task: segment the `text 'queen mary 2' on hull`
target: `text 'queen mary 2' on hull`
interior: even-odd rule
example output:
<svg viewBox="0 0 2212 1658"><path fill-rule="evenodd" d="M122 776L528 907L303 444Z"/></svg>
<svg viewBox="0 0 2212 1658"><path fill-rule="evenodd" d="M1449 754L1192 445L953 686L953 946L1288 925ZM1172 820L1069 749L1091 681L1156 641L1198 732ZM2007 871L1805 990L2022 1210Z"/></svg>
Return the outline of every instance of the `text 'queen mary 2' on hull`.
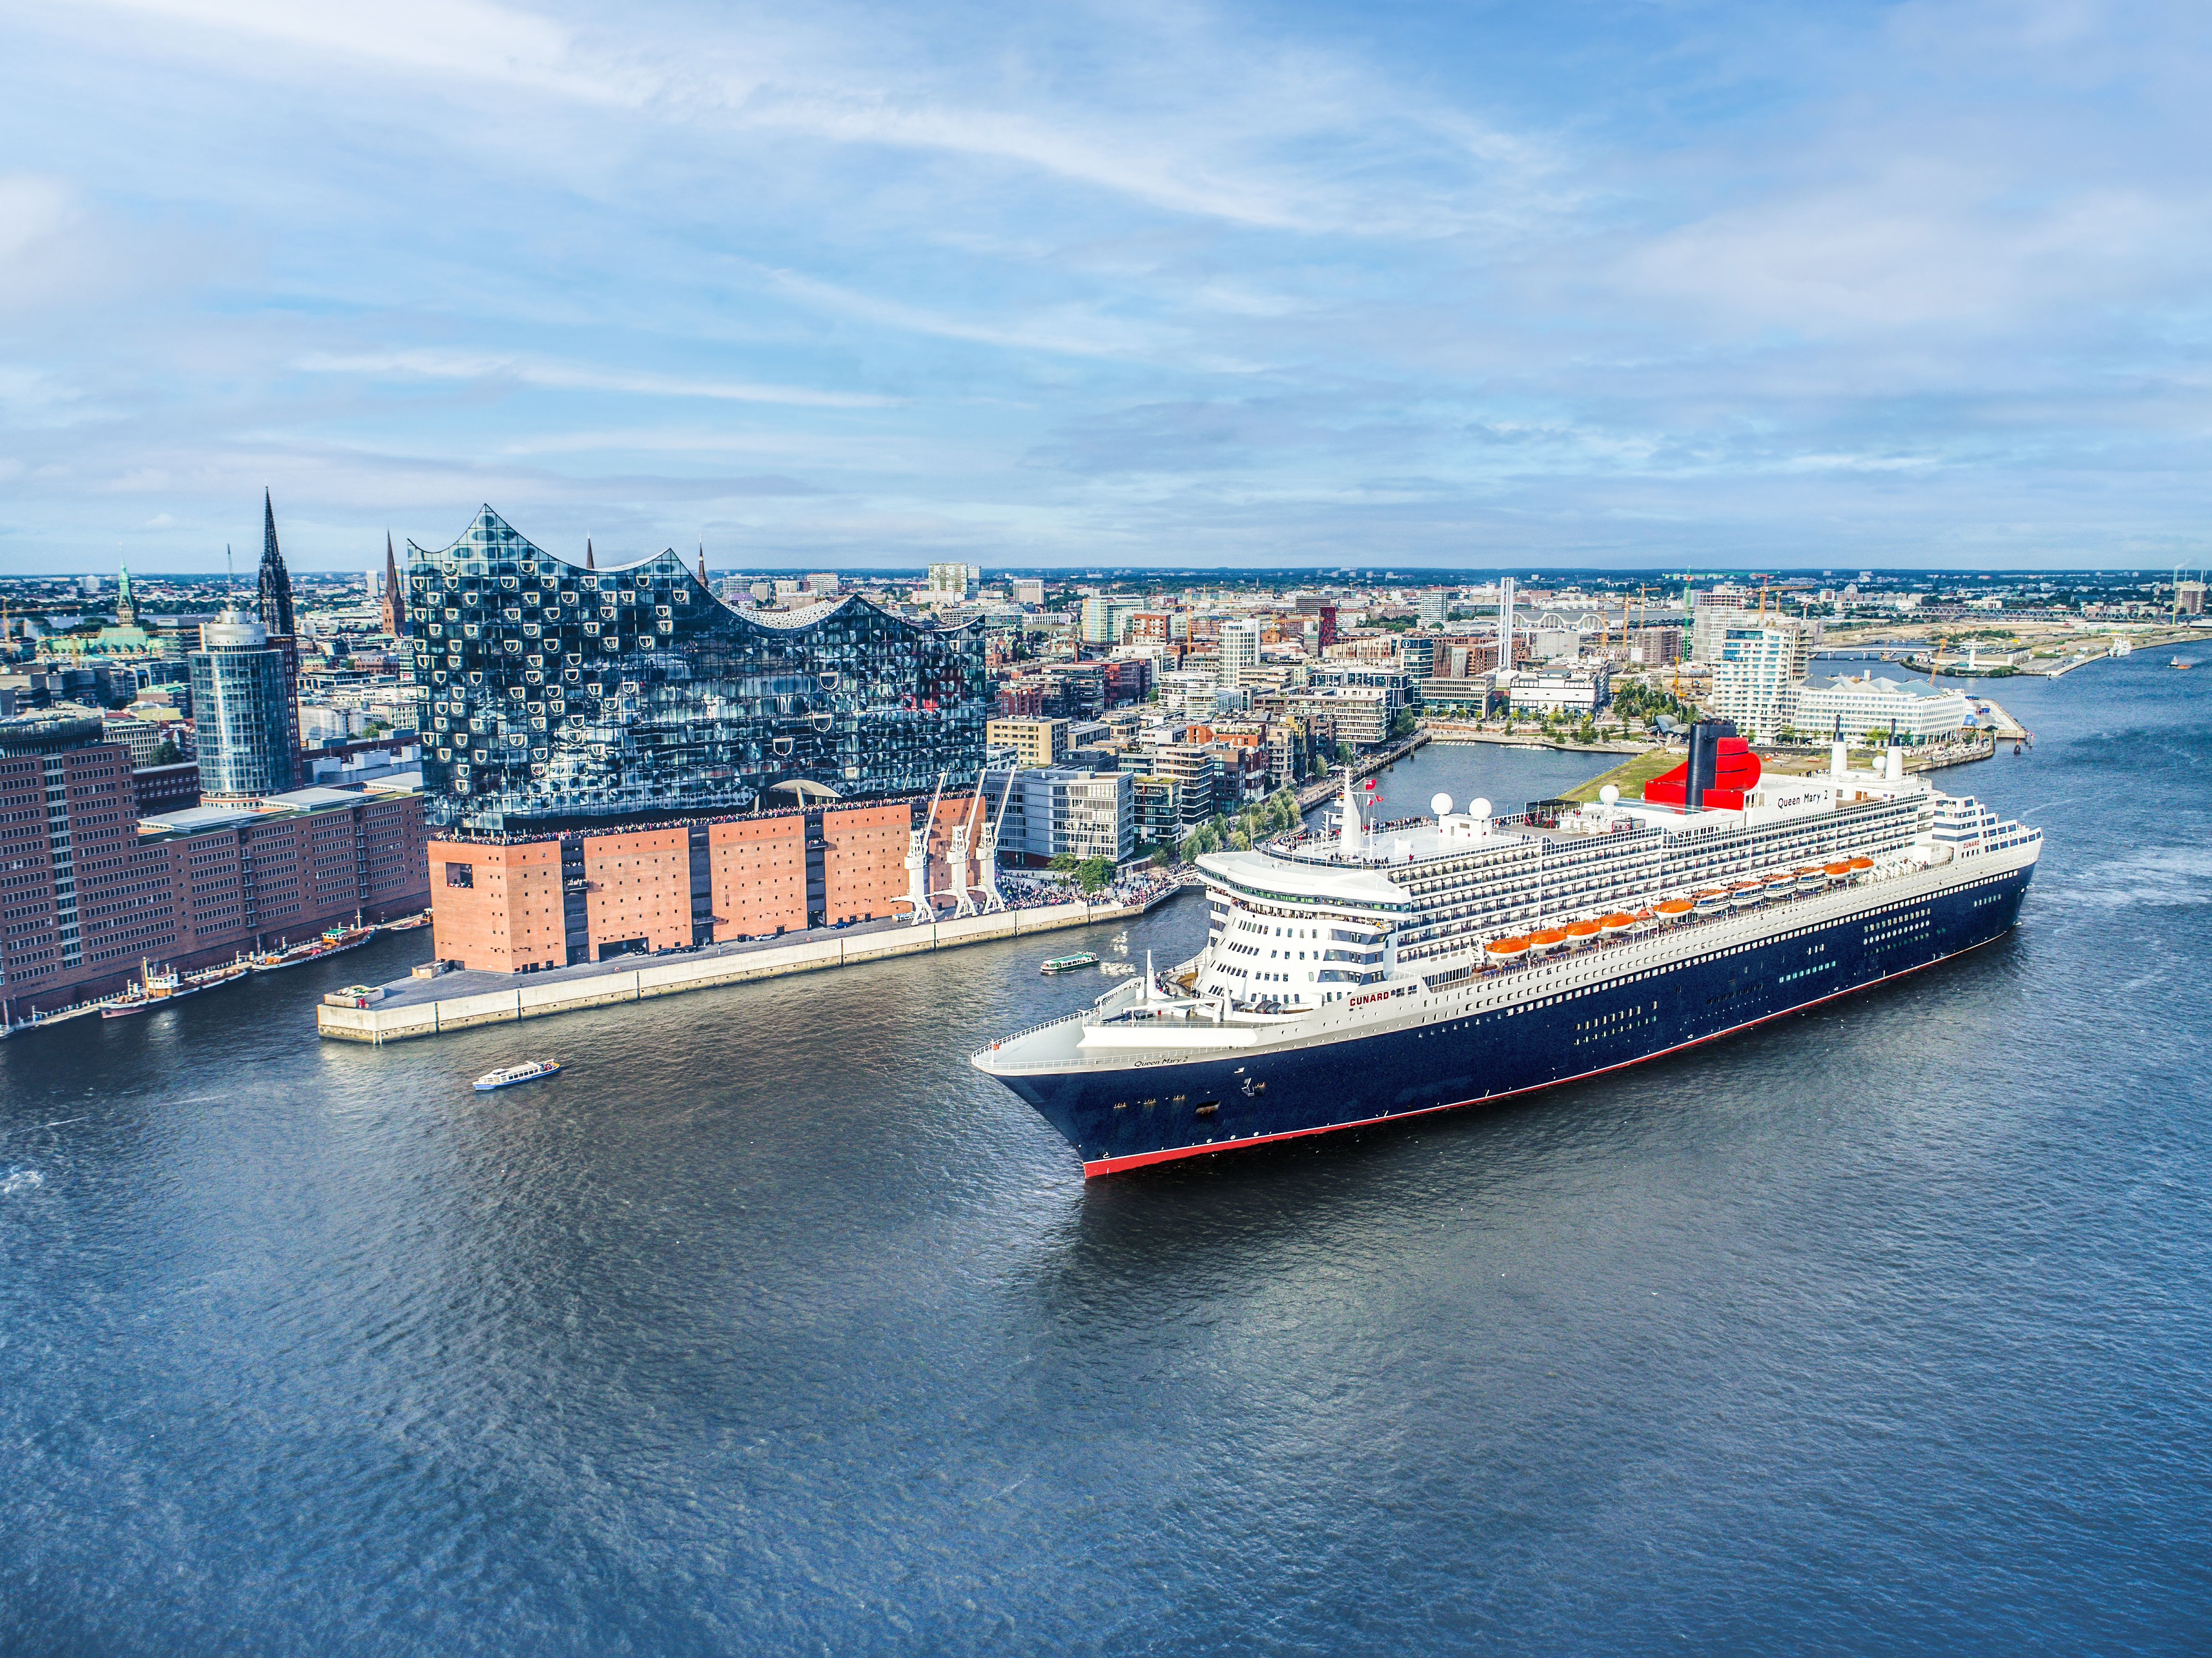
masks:
<svg viewBox="0 0 2212 1658"><path fill-rule="evenodd" d="M1694 729L1690 761L1631 803L1613 797L1556 817L1493 818L1482 800L1459 814L1439 795L1432 818L1363 824L1348 778L1336 828L1200 859L1210 907L1208 943L1190 962L1117 985L1089 1010L996 1042L973 1060L1030 1103L1077 1149L1089 1175L1436 1111L1594 1074L1715 1037L1911 971L2000 937L2012 927L2040 850L2040 833L1905 775L1894 748L1880 772L1850 771L1839 742L1826 774L1761 778L1758 760L1717 721Z"/></svg>

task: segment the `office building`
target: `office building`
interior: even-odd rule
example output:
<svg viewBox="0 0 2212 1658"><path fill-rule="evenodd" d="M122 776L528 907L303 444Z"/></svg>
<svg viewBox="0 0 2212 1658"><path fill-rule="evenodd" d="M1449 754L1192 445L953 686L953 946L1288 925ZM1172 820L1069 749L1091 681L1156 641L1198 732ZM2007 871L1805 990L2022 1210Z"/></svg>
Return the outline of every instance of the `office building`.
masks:
<svg viewBox="0 0 2212 1658"><path fill-rule="evenodd" d="M1916 744L1952 737L1975 721L1969 698L1957 690L1939 690L1889 678L1875 678L1870 670L1862 677L1838 676L1819 684L1809 683L1797 689L1793 716L1787 723L1802 737L1816 741L1827 738L1839 727L1846 739L1856 743L1872 731L1887 734L1893 727L1899 742Z"/></svg>
<svg viewBox="0 0 2212 1658"><path fill-rule="evenodd" d="M992 749L1012 749L1024 767L1043 767L1058 765L1067 757L1070 721L1064 718L1045 719L994 719L986 724L986 744Z"/></svg>
<svg viewBox="0 0 2212 1658"><path fill-rule="evenodd" d="M1610 702L1610 664L1598 660L1566 665L1549 665L1534 668L1517 668L1495 675L1496 688L1515 714L1559 714L1572 716L1592 716Z"/></svg>
<svg viewBox="0 0 2212 1658"><path fill-rule="evenodd" d="M1761 626L1735 612L1736 624L1710 629L1715 654L1708 659L1713 677L1709 710L1717 716L1734 720L1737 730L1755 742L1772 742L1780 730L1796 724L1797 696L1809 670L1813 639L1809 629L1793 623L1771 622Z"/></svg>
<svg viewBox="0 0 2212 1658"><path fill-rule="evenodd" d="M486 507L454 545L435 552L410 544L407 585L425 786L435 825L501 834L626 817L674 817L927 790L945 773L957 788L972 784L981 765L988 701L980 622L942 628L909 623L854 594L775 612L739 614L721 604L672 550L621 568L579 568L536 548Z"/></svg>
<svg viewBox="0 0 2212 1658"><path fill-rule="evenodd" d="M1082 859L1102 857L1120 862L1133 855L1137 841L1133 775L1127 771L1095 771L1076 768L1048 768L1017 772L1001 823L998 843L1001 856L1038 867L1063 854ZM1006 783L1003 773L986 778L985 799L995 802Z"/></svg>
<svg viewBox="0 0 2212 1658"><path fill-rule="evenodd" d="M99 716L41 714L0 721L0 865L9 869L8 925L0 930L0 991L15 1017L120 988L146 958L185 969L211 964L264 943L298 942L359 913L372 920L421 909L427 901L422 797L406 779L383 788L288 791L252 804L207 806L142 818L128 750L104 739Z"/></svg>
<svg viewBox="0 0 2212 1658"><path fill-rule="evenodd" d="M266 626L231 610L202 628L201 648L188 654L202 797L216 800L247 800L289 791L295 780L297 708L287 653L273 646ZM289 605L288 588L283 592L283 608Z"/></svg>
<svg viewBox="0 0 2212 1658"><path fill-rule="evenodd" d="M963 604L975 598L980 587L981 573L979 565L955 563L932 563L927 568L927 582L921 596L924 602L933 604Z"/></svg>
<svg viewBox="0 0 2212 1658"><path fill-rule="evenodd" d="M1010 582L1011 599L1016 604L1030 607L1042 606L1045 600L1045 584L1042 579L1018 578Z"/></svg>
<svg viewBox="0 0 2212 1658"><path fill-rule="evenodd" d="M1218 684L1224 689L1237 689L1248 683L1248 677L1259 667L1262 627L1257 620L1238 619L1224 623L1220 631L1217 671Z"/></svg>

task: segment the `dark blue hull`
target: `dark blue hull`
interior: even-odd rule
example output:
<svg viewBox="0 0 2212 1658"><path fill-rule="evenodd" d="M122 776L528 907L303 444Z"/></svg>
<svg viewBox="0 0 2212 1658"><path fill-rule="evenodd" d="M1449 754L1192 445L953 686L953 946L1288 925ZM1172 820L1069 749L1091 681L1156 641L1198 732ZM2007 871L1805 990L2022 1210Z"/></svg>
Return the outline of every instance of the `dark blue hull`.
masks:
<svg viewBox="0 0 2212 1658"><path fill-rule="evenodd" d="M2014 926L2033 865L1932 895L1864 910L1815 932L1686 961L1662 975L1599 983L1539 1006L1439 1015L1433 1023L1283 1051L1247 1054L1182 1065L1002 1078L1074 1145L1091 1175L1286 1138L1368 1125L1536 1089L1655 1057L1904 974L1997 938Z"/></svg>

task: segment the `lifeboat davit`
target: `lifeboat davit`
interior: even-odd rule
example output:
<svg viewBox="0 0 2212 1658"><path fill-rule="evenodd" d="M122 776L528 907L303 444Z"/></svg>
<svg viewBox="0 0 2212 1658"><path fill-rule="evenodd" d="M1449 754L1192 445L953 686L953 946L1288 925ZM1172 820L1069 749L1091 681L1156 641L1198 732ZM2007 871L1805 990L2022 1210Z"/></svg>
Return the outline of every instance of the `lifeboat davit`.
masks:
<svg viewBox="0 0 2212 1658"><path fill-rule="evenodd" d="M1529 938L1516 936L1495 939L1486 944L1484 948L1486 954L1500 960L1514 959L1527 954L1532 945Z"/></svg>
<svg viewBox="0 0 2212 1658"><path fill-rule="evenodd" d="M1656 907L1656 912L1662 920L1676 920L1691 914L1698 906L1689 898L1674 898L1663 901Z"/></svg>
<svg viewBox="0 0 2212 1658"><path fill-rule="evenodd" d="M1531 945L1535 949L1547 950L1557 948L1566 942L1568 935L1564 928L1552 927L1536 930L1528 936Z"/></svg>

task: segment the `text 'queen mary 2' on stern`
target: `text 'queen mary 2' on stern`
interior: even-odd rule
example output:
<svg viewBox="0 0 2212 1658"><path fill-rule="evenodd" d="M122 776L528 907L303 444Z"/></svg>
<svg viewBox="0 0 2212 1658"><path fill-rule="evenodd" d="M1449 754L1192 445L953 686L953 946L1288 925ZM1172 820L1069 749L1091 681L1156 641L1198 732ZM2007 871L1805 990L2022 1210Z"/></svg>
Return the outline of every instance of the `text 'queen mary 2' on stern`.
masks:
<svg viewBox="0 0 2212 1658"><path fill-rule="evenodd" d="M1894 747L1879 771L1851 771L1840 741L1824 774L1768 777L1725 721L1694 727L1689 760L1630 803L1608 786L1597 805L1498 818L1479 799L1460 813L1440 794L1431 817L1364 823L1348 775L1336 824L1326 832L1300 831L1253 850L1200 856L1211 915L1206 947L1180 967L1118 983L1088 1010L995 1042L972 1060L1030 1103L1078 1150L1087 1175L1437 1111L1601 1072L1720 1035L1936 963L2000 937L2012 927L2040 851L2041 833L1906 774Z"/></svg>

